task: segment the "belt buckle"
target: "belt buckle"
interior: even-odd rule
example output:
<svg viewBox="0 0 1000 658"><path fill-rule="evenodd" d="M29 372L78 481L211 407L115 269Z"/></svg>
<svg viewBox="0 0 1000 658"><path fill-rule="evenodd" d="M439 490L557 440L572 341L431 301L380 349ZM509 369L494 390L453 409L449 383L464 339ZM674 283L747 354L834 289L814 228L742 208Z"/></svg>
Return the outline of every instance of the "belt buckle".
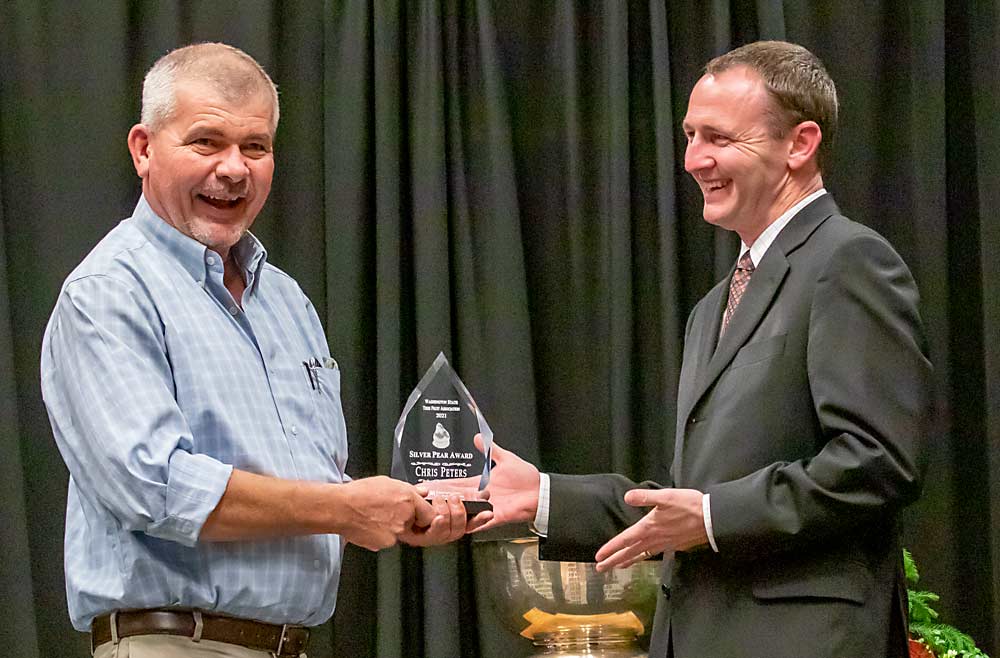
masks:
<svg viewBox="0 0 1000 658"><path fill-rule="evenodd" d="M278 657L282 656L282 653L287 634L288 624L282 624L282 630L276 650L272 655L273 656Z"/></svg>

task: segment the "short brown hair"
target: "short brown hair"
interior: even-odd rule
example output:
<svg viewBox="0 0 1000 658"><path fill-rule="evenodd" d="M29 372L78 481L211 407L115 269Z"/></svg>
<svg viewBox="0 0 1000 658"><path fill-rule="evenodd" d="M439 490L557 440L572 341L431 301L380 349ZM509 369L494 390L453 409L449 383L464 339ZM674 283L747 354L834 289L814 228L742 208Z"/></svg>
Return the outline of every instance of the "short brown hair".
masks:
<svg viewBox="0 0 1000 658"><path fill-rule="evenodd" d="M784 137L791 128L804 121L815 121L823 132L817 158L820 169L828 160L835 136L838 112L838 103L835 85L819 58L802 46L782 41L760 41L743 46L711 60L705 67L706 74L715 75L737 67L746 67L761 77L768 95L773 101L774 111L770 113L773 135L778 138Z"/></svg>
<svg viewBox="0 0 1000 658"><path fill-rule="evenodd" d="M156 132L173 114L176 109L176 86L178 82L195 80L206 82L228 99L237 102L261 94L268 97L272 105L271 130L273 135L279 119L279 106L276 86L263 68L249 55L243 51L227 44L208 42L181 47L169 52L154 63L144 78L142 94L141 122L152 132Z"/></svg>

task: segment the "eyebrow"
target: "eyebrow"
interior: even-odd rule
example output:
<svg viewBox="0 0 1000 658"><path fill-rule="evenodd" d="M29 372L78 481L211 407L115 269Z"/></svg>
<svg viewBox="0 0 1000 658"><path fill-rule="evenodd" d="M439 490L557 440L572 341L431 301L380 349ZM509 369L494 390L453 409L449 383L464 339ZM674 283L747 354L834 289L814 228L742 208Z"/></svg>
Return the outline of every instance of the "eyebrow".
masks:
<svg viewBox="0 0 1000 658"><path fill-rule="evenodd" d="M214 137L226 137L225 133L217 128L209 127L193 127L186 135L186 140L195 136ZM252 141L260 141L268 143L272 141L271 135L267 133L253 133L240 140L241 142Z"/></svg>
<svg viewBox="0 0 1000 658"><path fill-rule="evenodd" d="M730 134L732 131L728 129L721 128L715 125L707 124L700 127L703 131L725 135ZM695 129L686 120L682 122L681 128L685 132L692 131Z"/></svg>
<svg viewBox="0 0 1000 658"><path fill-rule="evenodd" d="M262 142L266 144L271 144L273 138L268 134L264 134L256 133L246 137L243 142L253 141L254 142Z"/></svg>

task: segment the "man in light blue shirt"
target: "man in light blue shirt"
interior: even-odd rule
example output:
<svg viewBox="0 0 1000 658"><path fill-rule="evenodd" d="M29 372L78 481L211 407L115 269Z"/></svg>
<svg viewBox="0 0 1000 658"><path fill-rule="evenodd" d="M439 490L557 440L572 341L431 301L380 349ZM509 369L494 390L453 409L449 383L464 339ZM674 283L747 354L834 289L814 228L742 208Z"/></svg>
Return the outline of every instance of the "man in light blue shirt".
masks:
<svg viewBox="0 0 1000 658"><path fill-rule="evenodd" d="M244 52L222 44L201 44L175 50L157 61L144 80L141 123L131 129L127 141L143 192L133 215L113 229L67 278L45 333L41 365L43 393L55 437L70 472L65 549L68 606L75 628L91 632L97 656L124 656L140 645L159 656L179 655L296 656L304 651L309 629L332 616L345 541L376 551L401 541L421 546L453 540L465 531L465 511L459 500L424 501L421 489L383 476L352 481L345 473L348 443L340 398L340 375L314 308L293 279L269 263L264 247L248 230L268 196L274 167L272 146L279 113L276 89L265 71Z"/></svg>

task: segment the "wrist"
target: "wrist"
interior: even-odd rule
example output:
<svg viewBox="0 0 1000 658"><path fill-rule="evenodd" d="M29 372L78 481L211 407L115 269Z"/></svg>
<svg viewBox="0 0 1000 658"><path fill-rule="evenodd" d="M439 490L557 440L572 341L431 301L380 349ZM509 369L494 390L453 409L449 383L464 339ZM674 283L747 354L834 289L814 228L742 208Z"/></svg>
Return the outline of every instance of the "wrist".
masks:
<svg viewBox="0 0 1000 658"><path fill-rule="evenodd" d="M548 476L539 472L536 470L534 474L534 484L526 490L524 505L522 513L523 517L521 520L534 524L538 522L540 509L544 514L545 520L547 520L548 499L549 495L549 485Z"/></svg>
<svg viewBox="0 0 1000 658"><path fill-rule="evenodd" d="M325 533L342 535L347 528L347 516L346 511L350 509L350 501L351 493L349 483L328 483L323 485L323 492L322 501L317 505L323 518L322 524L325 528Z"/></svg>
<svg viewBox="0 0 1000 658"><path fill-rule="evenodd" d="M537 515L542 493L542 479L539 474L528 498L526 510L529 516L529 519L533 519Z"/></svg>

